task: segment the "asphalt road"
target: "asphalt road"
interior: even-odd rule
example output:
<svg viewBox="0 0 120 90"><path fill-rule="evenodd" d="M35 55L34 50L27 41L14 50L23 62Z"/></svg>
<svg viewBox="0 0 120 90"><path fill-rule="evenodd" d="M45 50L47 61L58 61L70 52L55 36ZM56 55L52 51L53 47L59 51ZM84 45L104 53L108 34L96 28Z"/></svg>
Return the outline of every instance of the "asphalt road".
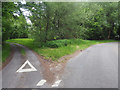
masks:
<svg viewBox="0 0 120 90"><path fill-rule="evenodd" d="M92 46L83 51L77 56L73 58L68 61L61 79L62 81L59 83L58 88L117 88L118 86L118 43L107 43L103 44L100 44ZM26 61L22 59L20 52L17 46L15 45L13 45L14 49L15 49L15 53L12 59L8 65L2 70L2 87L5 88L48 88L52 87L46 83L40 87L38 87L36 86L39 81L43 79L44 79L42 73L42 69L41 65L39 61L32 51L23 46L20 46L26 49L25 50L27 54L27 59L37 70L38 71L28 72L16 72L23 64Z"/></svg>
<svg viewBox="0 0 120 90"><path fill-rule="evenodd" d="M8 65L2 70L2 88L41 88L48 87L48 86L46 83L44 86L38 87L36 86L39 81L43 79L44 79L42 73L42 68L40 63L38 59L31 50L30 50L25 47L18 44L20 46L24 48L27 54L27 59L26 59L24 60L21 56L20 51L16 45L13 45L14 49L15 49L15 53L12 59ZM28 60L37 70L38 71L26 72L16 72L23 64L26 60ZM25 68L29 68L31 67L27 67Z"/></svg>
<svg viewBox="0 0 120 90"><path fill-rule="evenodd" d="M63 75L62 77L62 81L59 87L64 88L118 88L118 43L104 43L106 44L101 44L92 46L85 50L76 57L68 61L68 62Z"/></svg>

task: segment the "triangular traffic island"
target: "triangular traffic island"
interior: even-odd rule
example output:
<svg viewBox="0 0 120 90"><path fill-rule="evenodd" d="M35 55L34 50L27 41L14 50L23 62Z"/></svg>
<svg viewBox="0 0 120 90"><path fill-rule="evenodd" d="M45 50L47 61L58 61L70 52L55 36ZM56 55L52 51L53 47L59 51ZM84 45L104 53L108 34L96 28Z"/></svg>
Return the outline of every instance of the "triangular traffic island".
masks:
<svg viewBox="0 0 120 90"><path fill-rule="evenodd" d="M28 60L15 72L28 72L37 71L37 70ZM29 68L25 66L29 65ZM26 67L26 68L25 69L25 67Z"/></svg>

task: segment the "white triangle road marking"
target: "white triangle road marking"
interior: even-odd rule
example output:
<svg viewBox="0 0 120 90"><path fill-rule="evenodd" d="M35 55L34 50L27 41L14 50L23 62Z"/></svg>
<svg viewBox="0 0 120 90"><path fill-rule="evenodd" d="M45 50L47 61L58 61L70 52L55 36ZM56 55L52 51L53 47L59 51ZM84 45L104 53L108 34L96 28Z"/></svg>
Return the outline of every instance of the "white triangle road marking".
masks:
<svg viewBox="0 0 120 90"><path fill-rule="evenodd" d="M62 80L58 80L51 86L54 87L58 87L60 83Z"/></svg>
<svg viewBox="0 0 120 90"><path fill-rule="evenodd" d="M37 71L37 70L28 60L15 72L26 72ZM31 68L26 69L22 69L24 68L27 63Z"/></svg>
<svg viewBox="0 0 120 90"><path fill-rule="evenodd" d="M46 80L42 79L44 80L39 81L37 85L35 86L41 86L45 84L46 82Z"/></svg>

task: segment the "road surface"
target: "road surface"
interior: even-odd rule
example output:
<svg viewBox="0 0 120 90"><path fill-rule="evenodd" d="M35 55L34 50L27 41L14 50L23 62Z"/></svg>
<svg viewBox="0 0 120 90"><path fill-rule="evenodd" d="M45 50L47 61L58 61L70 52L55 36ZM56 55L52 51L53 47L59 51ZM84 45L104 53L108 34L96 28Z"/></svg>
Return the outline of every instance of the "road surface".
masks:
<svg viewBox="0 0 120 90"><path fill-rule="evenodd" d="M39 87L36 86L40 80L44 79L42 75L42 70L41 70L42 68L40 63L38 59L33 53L32 51L27 48L23 46L18 44L20 46L24 48L26 52L27 56L27 59L23 59L21 56L20 50L19 50L18 46L14 45L11 45L14 47L15 51L15 53L12 59L8 65L2 70L2 88L39 88ZM25 72L16 72L24 63L26 60L30 60L28 61L35 67L37 71ZM48 87L48 86L46 83L44 86L40 87L41 88ZM25 68L29 68L31 67L27 67Z"/></svg>
<svg viewBox="0 0 120 90"><path fill-rule="evenodd" d="M106 43L92 46L85 50L76 57L68 61L68 62L63 75L62 77L62 81L59 87L64 88L97 88L118 88L118 43L114 42L116 43Z"/></svg>
<svg viewBox="0 0 120 90"><path fill-rule="evenodd" d="M117 88L118 86L118 43L114 42L116 43L107 43L95 45L88 48L82 52L77 56L73 58L68 61L63 74L62 73L62 77L60 78L61 82L58 84L58 88ZM21 47L25 48L25 50L27 54L27 60L35 67L37 71L29 72L16 72L23 64L26 61L22 59L20 52L17 46L15 45L13 45L15 52L14 56L10 62L2 71L2 77L3 81L2 83L3 88L50 88L51 86L46 83L40 87L36 86L39 81L43 79L44 79L42 73L42 68L40 63L36 56L34 55L32 51L22 46Z"/></svg>

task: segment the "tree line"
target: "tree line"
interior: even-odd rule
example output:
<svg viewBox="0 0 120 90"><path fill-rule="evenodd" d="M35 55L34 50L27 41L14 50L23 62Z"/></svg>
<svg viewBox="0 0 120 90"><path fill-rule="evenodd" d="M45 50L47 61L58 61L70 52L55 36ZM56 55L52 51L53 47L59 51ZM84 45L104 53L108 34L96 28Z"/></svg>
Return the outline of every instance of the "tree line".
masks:
<svg viewBox="0 0 120 90"><path fill-rule="evenodd" d="M17 5L11 2L3 2L2 13L2 23L3 41L7 39L14 38L27 38L25 37L33 38L37 41L40 42L44 42L52 40L65 39L72 39L76 38L88 40L99 40L116 39L120 39L120 31L119 16L119 3L117 2L95 2L97 3L89 2L84 3L82 2L38 2L40 3L32 2L28 2L24 5L20 3ZM28 25L25 18L20 9L21 8L28 9L31 13L32 15L27 17L31 20L32 24L33 25ZM16 12L19 13L19 17L12 14Z"/></svg>

